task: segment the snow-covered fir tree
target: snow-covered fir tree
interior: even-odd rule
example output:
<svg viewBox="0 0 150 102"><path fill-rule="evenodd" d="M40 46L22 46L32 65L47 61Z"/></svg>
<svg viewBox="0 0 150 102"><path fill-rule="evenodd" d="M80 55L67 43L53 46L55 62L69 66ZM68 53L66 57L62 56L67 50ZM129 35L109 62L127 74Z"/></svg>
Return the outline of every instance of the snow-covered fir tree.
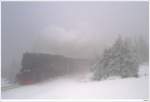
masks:
<svg viewBox="0 0 150 102"><path fill-rule="evenodd" d="M134 42L133 45L135 49L135 51L136 53L140 64L147 63L149 63L149 45L148 40L144 39L141 35L140 37L136 37Z"/></svg>
<svg viewBox="0 0 150 102"><path fill-rule="evenodd" d="M95 80L99 80L107 78L111 76L120 76L124 78L125 77L137 77L138 75L137 76L138 70L138 64L137 57L134 53L134 49L133 51L131 47L130 47L128 42L127 41L123 41L121 37L119 37L115 43L111 48L105 50L100 60L96 65L94 69L94 78Z"/></svg>

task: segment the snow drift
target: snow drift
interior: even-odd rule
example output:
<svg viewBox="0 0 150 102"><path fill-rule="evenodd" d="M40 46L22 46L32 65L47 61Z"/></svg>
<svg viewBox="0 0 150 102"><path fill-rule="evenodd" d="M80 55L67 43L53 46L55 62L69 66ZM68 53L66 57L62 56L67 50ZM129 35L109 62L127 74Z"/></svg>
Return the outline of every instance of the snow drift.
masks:
<svg viewBox="0 0 150 102"><path fill-rule="evenodd" d="M68 78L60 78L56 80L50 81L46 83L42 83L34 85L26 86L2 92L2 98L9 99L36 98L56 99L86 99L84 98L89 99L144 99L148 98L148 78L146 77L143 77L139 78L132 78L122 79L112 80L100 81L90 82L92 81L82 82L77 80L73 80Z"/></svg>

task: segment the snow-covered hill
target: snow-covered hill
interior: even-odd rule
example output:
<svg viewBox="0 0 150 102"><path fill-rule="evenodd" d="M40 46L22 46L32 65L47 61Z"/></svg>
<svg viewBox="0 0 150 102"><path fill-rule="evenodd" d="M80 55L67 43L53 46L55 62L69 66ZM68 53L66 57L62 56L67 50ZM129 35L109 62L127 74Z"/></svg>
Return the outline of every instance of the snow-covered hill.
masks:
<svg viewBox="0 0 150 102"><path fill-rule="evenodd" d="M68 77L63 77L51 80L47 82L37 84L33 85L24 86L6 91L3 91L2 94L2 98L8 99L13 98L13 99L16 98L16 99L21 98L38 98L57 99L101 99L132 99L147 99L148 97L148 76L142 76L138 78L133 78L119 79L99 81L82 81L75 77L70 77L66 76Z"/></svg>

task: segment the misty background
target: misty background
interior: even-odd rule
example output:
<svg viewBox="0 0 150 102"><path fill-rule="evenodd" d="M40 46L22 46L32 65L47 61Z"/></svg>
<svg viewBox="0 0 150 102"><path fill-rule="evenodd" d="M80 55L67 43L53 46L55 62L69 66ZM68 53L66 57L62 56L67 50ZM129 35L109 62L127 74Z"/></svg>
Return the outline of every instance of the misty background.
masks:
<svg viewBox="0 0 150 102"><path fill-rule="evenodd" d="M132 38L141 37L148 42L148 3L144 2L2 2L2 29L1 33L2 39L2 76L11 80L15 78L16 73L18 73L21 68L21 64L22 56L24 52L38 52L54 54L62 55L75 58L90 59L94 59L100 56L104 49L112 45L119 35Z"/></svg>

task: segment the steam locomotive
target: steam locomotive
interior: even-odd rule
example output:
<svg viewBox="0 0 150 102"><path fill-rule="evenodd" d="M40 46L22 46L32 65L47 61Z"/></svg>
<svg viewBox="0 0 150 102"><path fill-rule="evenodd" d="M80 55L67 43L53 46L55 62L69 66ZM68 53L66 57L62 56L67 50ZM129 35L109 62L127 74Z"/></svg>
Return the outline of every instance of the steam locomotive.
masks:
<svg viewBox="0 0 150 102"><path fill-rule="evenodd" d="M66 57L59 55L54 55L39 53L25 53L23 54L22 63L22 67L20 71L16 76L16 79L18 83L23 84L31 84L39 82L46 80L50 78L55 78L53 77L64 75L70 73L70 74L76 72L80 70L83 70L81 69L86 67L84 66L88 64L86 60L80 59L75 59L67 57Z"/></svg>

